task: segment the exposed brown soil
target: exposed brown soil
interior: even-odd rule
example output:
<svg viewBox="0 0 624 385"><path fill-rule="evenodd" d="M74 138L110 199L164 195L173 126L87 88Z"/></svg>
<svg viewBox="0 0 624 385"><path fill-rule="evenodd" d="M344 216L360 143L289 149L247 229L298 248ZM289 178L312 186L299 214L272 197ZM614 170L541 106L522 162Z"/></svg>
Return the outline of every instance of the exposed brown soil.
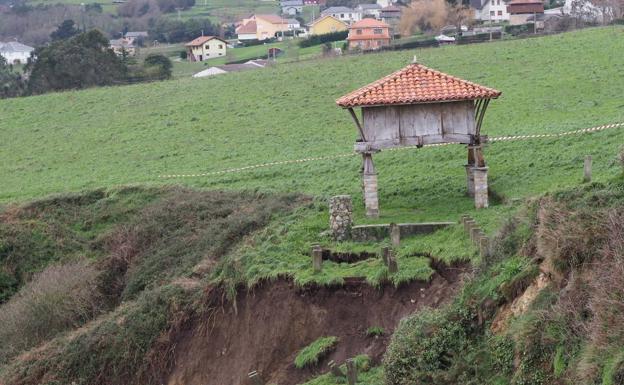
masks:
<svg viewBox="0 0 624 385"><path fill-rule="evenodd" d="M216 290L209 294L208 306L215 308L210 315L190 322L176 336L173 371L164 382L170 385L236 385L246 383L246 374L256 369L266 383L281 385L298 384L311 377L327 371L327 361L332 360L340 364L349 358L359 354L367 354L375 362L380 362L390 336L400 319L425 306L436 307L451 298L460 284L461 273L465 271L464 266L443 269L443 276L436 272L430 282L413 282L397 289L391 286L375 289L359 279L350 279L342 287L316 287L298 288L289 279L263 283L249 291L243 290L238 293L235 305L224 302L222 291ZM341 338L337 348L314 368L296 369L293 363L298 351L321 336L336 336ZM385 337L366 337L366 330L373 325L385 329Z"/></svg>

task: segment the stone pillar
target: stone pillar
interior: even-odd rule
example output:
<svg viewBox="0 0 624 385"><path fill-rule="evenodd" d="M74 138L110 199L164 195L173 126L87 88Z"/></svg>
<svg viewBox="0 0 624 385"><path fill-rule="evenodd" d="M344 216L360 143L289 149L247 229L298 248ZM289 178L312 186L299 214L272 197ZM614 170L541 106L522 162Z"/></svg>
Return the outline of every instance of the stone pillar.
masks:
<svg viewBox="0 0 624 385"><path fill-rule="evenodd" d="M378 190L377 183L377 176L372 159L372 154L368 153L363 153L363 165L364 163L363 172L364 200L367 218L368 217L378 218L379 214Z"/></svg>
<svg viewBox="0 0 624 385"><path fill-rule="evenodd" d="M339 195L330 198L329 204L330 224L330 229L334 238L339 241L349 239L352 225L352 221L353 209L351 196L347 195Z"/></svg>
<svg viewBox="0 0 624 385"><path fill-rule="evenodd" d="M489 206L488 197L488 184L487 177L488 167L476 167L473 169L474 179L474 192L475 206L477 209L486 208Z"/></svg>
<svg viewBox="0 0 624 385"><path fill-rule="evenodd" d="M474 175L473 168L474 170L474 165L468 164L466 165L465 166L466 173L467 187L467 195L471 197L474 197Z"/></svg>

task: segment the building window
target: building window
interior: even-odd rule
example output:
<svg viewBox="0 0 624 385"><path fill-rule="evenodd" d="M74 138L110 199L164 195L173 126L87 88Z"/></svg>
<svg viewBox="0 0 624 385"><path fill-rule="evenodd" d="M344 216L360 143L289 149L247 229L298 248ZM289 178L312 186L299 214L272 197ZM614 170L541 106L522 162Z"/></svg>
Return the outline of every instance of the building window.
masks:
<svg viewBox="0 0 624 385"><path fill-rule="evenodd" d="M498 16L502 16L502 12L500 9L498 12Z"/></svg>
<svg viewBox="0 0 624 385"><path fill-rule="evenodd" d="M221 49L223 49L223 45L221 44L219 44L218 48Z"/></svg>
<svg viewBox="0 0 624 385"><path fill-rule="evenodd" d="M340 18L344 18L345 16L345 14L340 14Z"/></svg>
<svg viewBox="0 0 624 385"><path fill-rule="evenodd" d="M209 49L209 45L206 45L205 48L207 51Z"/></svg>
<svg viewBox="0 0 624 385"><path fill-rule="evenodd" d="M490 16L495 16L495 11L490 11Z"/></svg>
<svg viewBox="0 0 624 385"><path fill-rule="evenodd" d="M375 28L373 31L374 34L377 35L383 34L383 29L379 28Z"/></svg>
<svg viewBox="0 0 624 385"><path fill-rule="evenodd" d="M362 35L363 31L362 29L357 29L356 32L357 35Z"/></svg>

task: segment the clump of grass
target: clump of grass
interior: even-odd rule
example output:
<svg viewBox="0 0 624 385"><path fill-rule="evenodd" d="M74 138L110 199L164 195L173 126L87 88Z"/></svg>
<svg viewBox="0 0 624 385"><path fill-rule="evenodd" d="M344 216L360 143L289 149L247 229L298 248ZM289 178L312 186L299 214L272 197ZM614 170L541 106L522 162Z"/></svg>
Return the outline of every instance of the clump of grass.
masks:
<svg viewBox="0 0 624 385"><path fill-rule="evenodd" d="M294 363L297 368L301 369L308 366L314 366L328 353L332 351L336 346L340 338L333 336L319 338L303 349L299 353L296 357Z"/></svg>
<svg viewBox="0 0 624 385"><path fill-rule="evenodd" d="M21 289L19 293L8 302L0 307L0 339L2 343L0 347L0 363L4 363L9 359L22 351L37 345L58 333L81 325L101 312L102 296L96 288L98 277L98 272L90 262L82 260L68 263L63 265L53 265L36 275L31 282Z"/></svg>
<svg viewBox="0 0 624 385"><path fill-rule="evenodd" d="M376 326L371 326L373 327L369 327L366 331L366 335L369 337L373 337L382 336L386 333L382 327Z"/></svg>

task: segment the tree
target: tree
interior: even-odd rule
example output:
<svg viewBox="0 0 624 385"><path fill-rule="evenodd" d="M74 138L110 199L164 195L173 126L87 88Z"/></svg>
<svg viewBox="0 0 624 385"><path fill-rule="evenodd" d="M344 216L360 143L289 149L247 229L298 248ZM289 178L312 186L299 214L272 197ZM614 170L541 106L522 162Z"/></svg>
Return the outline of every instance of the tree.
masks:
<svg viewBox="0 0 624 385"><path fill-rule="evenodd" d="M28 86L29 93L38 94L54 90L79 89L94 86L110 85L125 80L126 67L109 47L107 38L100 32L95 29L85 33L80 34L68 40L61 40L53 43L47 47L40 48L35 51L36 61L27 67L31 71Z"/></svg>
<svg viewBox="0 0 624 385"><path fill-rule="evenodd" d="M144 66L146 70L146 73L154 75L157 79L169 79L172 74L172 69L173 65L169 58L161 54L149 54L144 61Z"/></svg>
<svg viewBox="0 0 624 385"><path fill-rule="evenodd" d="M4 57L0 56L0 98L5 98L18 96L22 94L24 89L24 83L22 77L18 74L13 71L12 66L9 65Z"/></svg>
<svg viewBox="0 0 624 385"><path fill-rule="evenodd" d="M59 25L57 29L50 34L50 38L54 41L63 40L68 39L80 33L80 32L75 26L75 22L70 19L69 20L65 20Z"/></svg>
<svg viewBox="0 0 624 385"><path fill-rule="evenodd" d="M471 21L472 13L467 5L457 0L449 0L448 2L444 0L414 0L409 7L405 9L399 24L399 29L402 35L411 35L417 32L430 33L439 31L445 26L450 24L457 27L457 31L461 31L461 26L467 24Z"/></svg>

